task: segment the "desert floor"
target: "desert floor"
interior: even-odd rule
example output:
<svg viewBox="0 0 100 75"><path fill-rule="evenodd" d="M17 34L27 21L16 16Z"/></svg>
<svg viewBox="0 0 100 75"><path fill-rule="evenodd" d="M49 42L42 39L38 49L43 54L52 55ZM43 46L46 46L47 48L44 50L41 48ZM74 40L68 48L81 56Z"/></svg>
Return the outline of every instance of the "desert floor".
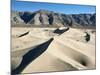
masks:
<svg viewBox="0 0 100 75"><path fill-rule="evenodd" d="M35 28L19 27L21 28L16 27L12 27L12 31L11 36L12 37L11 42L12 42L11 47L11 65L12 73L30 73L43 72L60 71L78 70L89 69L95 69L95 38L96 32L95 34L95 29L83 29L71 28L67 31L61 34L54 33L54 30L56 30L56 28ZM90 40L88 41L86 41L86 34L87 32L90 36ZM20 36L21 35L23 36Z"/></svg>

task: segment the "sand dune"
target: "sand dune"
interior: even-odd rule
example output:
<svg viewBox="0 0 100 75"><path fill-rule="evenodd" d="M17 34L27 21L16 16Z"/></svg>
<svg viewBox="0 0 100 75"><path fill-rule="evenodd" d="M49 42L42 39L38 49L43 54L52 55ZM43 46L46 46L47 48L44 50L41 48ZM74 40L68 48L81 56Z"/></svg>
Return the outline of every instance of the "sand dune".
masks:
<svg viewBox="0 0 100 75"><path fill-rule="evenodd" d="M27 54L31 55L32 54L28 52L32 51L33 52L31 57L31 61L27 63L25 63L25 67L20 71L15 73L29 73L40 72L63 71L73 70L90 69L94 69L95 67L95 34L91 33L92 29L80 29L70 28L69 30L58 36L56 35L58 34L52 32L56 29L54 28L36 28L38 29L32 28L21 29L15 28L17 29L13 29L13 33L12 34L13 38L12 39L12 43L16 42L16 44L12 45L12 61L13 59L12 64L16 67L13 69L16 69L18 67L17 71L22 67L20 67L22 62L23 61L28 60L29 56L27 59ZM84 36L86 35L85 32L88 32L90 35L90 39L87 43ZM24 36L20 38L15 37L19 35L20 35L25 32L28 32L26 31L30 31L29 34ZM39 51L43 51L39 54L37 54ZM34 58L35 54L38 56ZM53 37L53 40L50 42L50 41ZM50 43L48 44L47 44L49 40ZM18 48L15 46L19 46ZM41 49L40 47L41 45ZM26 59L25 57L26 55ZM14 34L15 33L17 34Z"/></svg>

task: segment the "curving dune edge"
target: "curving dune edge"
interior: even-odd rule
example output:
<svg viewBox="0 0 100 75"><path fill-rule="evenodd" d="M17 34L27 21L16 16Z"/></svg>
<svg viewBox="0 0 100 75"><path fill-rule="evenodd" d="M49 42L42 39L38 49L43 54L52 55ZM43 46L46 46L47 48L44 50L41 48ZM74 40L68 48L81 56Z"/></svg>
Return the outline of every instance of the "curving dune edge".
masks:
<svg viewBox="0 0 100 75"><path fill-rule="evenodd" d="M56 28L19 28L13 27L15 28L12 28L12 48L11 53L12 51L12 59L11 63L12 67L12 72L15 73L30 73L43 72L60 71L80 70L87 69L95 69L95 29L83 29L71 28L63 33L61 34L53 33ZM23 69L19 70L22 67L21 64L23 60L26 60L27 62L27 64L23 64L26 66ZM87 42L85 38L86 34L85 32L87 32L90 36L90 40ZM26 35L21 37L17 37L23 33L27 32L28 31L30 32ZM36 57L33 56L37 55L36 56ZM31 59L30 60L30 61L27 60ZM40 51L40 55L39 53ZM27 58L28 57L30 58Z"/></svg>

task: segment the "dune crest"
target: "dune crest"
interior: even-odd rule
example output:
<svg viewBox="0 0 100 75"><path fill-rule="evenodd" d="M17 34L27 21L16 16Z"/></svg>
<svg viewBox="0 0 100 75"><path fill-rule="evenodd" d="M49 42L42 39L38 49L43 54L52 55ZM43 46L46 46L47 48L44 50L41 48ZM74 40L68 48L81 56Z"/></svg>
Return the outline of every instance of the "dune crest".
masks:
<svg viewBox="0 0 100 75"><path fill-rule="evenodd" d="M95 67L95 35L96 34L92 33L93 29L83 29L71 28L68 30L59 35L56 33L53 32L57 29L55 28L36 28L16 29L18 28L12 30L18 33L16 34L12 34L12 36L18 35L22 34L17 31L24 32L25 34L25 31L31 31L26 35L24 36L19 38L15 37L14 36L12 41L13 43L16 39L16 45L15 43L12 47L12 58L13 56L16 60L17 59L16 56L20 56L18 57L22 58L22 61L27 60L29 58L25 59L24 56L27 56L28 52L37 50L36 51L36 52L31 54L33 54L31 61L32 62L28 63L27 64L20 73L25 73L40 72L44 72L49 71L47 72L56 71L60 71L77 70L90 69L94 69ZM87 43L85 39L85 37L86 33L84 32L86 32L90 35L90 39ZM36 56L39 50L42 51L43 49L45 50L34 59L35 58L33 58L36 53ZM53 39L48 45L47 43L49 39ZM17 45L19 45L19 48L16 48ZM22 43L19 43L19 41L22 41ZM16 66L15 67L16 69L17 64L15 63ZM35 32L35 36L34 34ZM41 45L41 49L40 47ZM23 40L24 39L26 40Z"/></svg>

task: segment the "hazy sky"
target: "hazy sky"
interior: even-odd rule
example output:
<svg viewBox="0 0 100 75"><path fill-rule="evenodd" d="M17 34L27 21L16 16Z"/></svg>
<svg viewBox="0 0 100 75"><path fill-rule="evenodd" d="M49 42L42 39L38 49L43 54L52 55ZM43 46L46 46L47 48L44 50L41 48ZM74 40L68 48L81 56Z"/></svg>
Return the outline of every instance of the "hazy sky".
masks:
<svg viewBox="0 0 100 75"><path fill-rule="evenodd" d="M17 11L36 11L42 9L53 11L62 13L71 14L87 13L95 13L95 9L96 11L95 7L96 8L95 6L83 5L79 5L65 4L60 4L48 3L34 2L19 1L18 1L12 0L12 5L11 9Z"/></svg>

